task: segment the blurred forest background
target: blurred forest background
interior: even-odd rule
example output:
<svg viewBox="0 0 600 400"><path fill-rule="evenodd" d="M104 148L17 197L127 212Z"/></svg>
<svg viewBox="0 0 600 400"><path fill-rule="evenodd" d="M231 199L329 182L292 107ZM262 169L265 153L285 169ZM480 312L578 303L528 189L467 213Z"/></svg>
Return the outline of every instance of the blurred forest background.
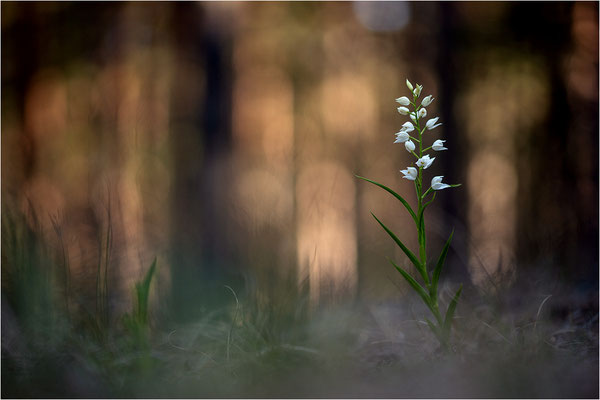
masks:
<svg viewBox="0 0 600 400"><path fill-rule="evenodd" d="M407 266L407 261L371 217L371 210L414 249L417 240L407 214L390 195L354 177L357 173L394 188L414 204L413 188L398 172L413 161L401 145L391 144L405 119L397 113L394 99L407 94L405 79L424 85L423 95L432 94L436 99L428 111L444 124L430 134L447 141L448 152L439 153L429 175L445 175L444 181L462 183L461 188L444 191L428 212L429 247L436 253L454 227L456 231L445 277L486 290L511 285L521 277L541 273L592 293L598 290L598 2L333 2L184 2L128 3L2 2L2 220L19 213L58 250L66 266L66 301L72 309L93 307L97 299L98 267L103 265L111 312L129 309L133 284L141 279L154 258L158 256L157 288L167 303L168 317L183 320L195 317L220 296L232 300L223 283L237 290L254 291L265 305L289 294L291 289L306 290L312 305L365 299L377 300L401 295L396 285L404 285L384 258L390 256ZM11 292L11 277L3 239L3 304Z"/></svg>

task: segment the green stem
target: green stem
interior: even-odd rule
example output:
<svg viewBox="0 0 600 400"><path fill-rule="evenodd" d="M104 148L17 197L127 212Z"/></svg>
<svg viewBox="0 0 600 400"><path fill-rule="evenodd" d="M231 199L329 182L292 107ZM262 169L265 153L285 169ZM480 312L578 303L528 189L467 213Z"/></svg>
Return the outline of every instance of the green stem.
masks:
<svg viewBox="0 0 600 400"><path fill-rule="evenodd" d="M426 252L426 246L425 223L423 213L423 199L422 190L423 168L420 166L416 183L418 207L417 217L418 216L417 226L418 232L419 254L421 266L422 269L426 278L425 283L428 289L430 286L429 276L427 271ZM420 127L419 119L418 115L416 115L415 120L416 129L419 136L419 158L423 157L422 131ZM415 108L415 115L417 113L418 107ZM415 104L416 102L416 95L415 97Z"/></svg>

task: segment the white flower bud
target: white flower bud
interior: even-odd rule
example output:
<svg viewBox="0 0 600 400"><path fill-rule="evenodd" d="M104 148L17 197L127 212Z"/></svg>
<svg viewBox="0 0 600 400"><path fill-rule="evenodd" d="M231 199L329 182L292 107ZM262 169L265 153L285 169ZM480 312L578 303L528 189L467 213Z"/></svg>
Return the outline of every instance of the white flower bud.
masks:
<svg viewBox="0 0 600 400"><path fill-rule="evenodd" d="M432 95L428 95L423 99L421 104L423 107L427 107L428 106L433 102L434 98L433 99Z"/></svg>
<svg viewBox="0 0 600 400"><path fill-rule="evenodd" d="M431 130L443 124L440 124L442 123L436 124L439 119L439 117L435 117L427 121L426 125L426 129Z"/></svg>
<svg viewBox="0 0 600 400"><path fill-rule="evenodd" d="M414 92L414 95L418 97L419 96L420 96L422 89L422 85L417 84L415 88L413 94Z"/></svg>
<svg viewBox="0 0 600 400"><path fill-rule="evenodd" d="M425 108L421 108L420 110L419 108L418 114L419 118L423 118L426 117L427 113L427 110Z"/></svg>
<svg viewBox="0 0 600 400"><path fill-rule="evenodd" d="M404 106L406 106L410 104L410 100L405 96L399 98L397 98L396 101L397 102L401 105Z"/></svg>
<svg viewBox="0 0 600 400"><path fill-rule="evenodd" d="M407 142L410 138L409 134L405 131L402 130L397 133L396 134L396 139L394 143L403 143Z"/></svg>
<svg viewBox="0 0 600 400"><path fill-rule="evenodd" d="M414 130L414 127L412 123L407 121L402 126L401 130L403 131L410 132Z"/></svg>
<svg viewBox="0 0 600 400"><path fill-rule="evenodd" d="M403 115L407 115L409 113L409 109L405 107L398 107L397 109L399 113Z"/></svg>
<svg viewBox="0 0 600 400"><path fill-rule="evenodd" d="M412 91L413 91L413 86L409 80L407 78L406 80L406 84L409 90Z"/></svg>
<svg viewBox="0 0 600 400"><path fill-rule="evenodd" d="M405 142L405 147L408 152L411 152L415 150L415 144L410 140L409 140Z"/></svg>

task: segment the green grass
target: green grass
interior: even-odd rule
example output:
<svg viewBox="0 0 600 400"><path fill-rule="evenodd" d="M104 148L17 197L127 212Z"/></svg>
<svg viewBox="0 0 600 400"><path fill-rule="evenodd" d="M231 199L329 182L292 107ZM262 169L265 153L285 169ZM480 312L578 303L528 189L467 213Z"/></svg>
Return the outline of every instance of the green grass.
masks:
<svg viewBox="0 0 600 400"><path fill-rule="evenodd" d="M175 323L161 316L169 309L155 310L149 306L161 264L156 258L132 291L133 308L122 316L105 317L106 308L69 310L68 304L76 302L74 291L69 291L68 269L61 248L51 248L35 228L29 228L22 216L2 211L2 396L7 397L278 397L574 397L598 397L598 328L597 299L589 306L573 288L557 284L508 289L494 296L483 297L473 287L466 287L456 312L451 353L444 352L424 321L416 321L413 315L423 315L423 306L407 297L385 303L349 302L343 305L309 309L305 287L299 290L293 280L281 282L269 299L263 296L265 288L258 286L234 290L226 281L221 284L225 301L188 323ZM439 290L440 299L448 303L454 294L441 283ZM110 286L96 292L104 303L103 293L111 293ZM104 274L110 263L104 263L97 274Z"/></svg>

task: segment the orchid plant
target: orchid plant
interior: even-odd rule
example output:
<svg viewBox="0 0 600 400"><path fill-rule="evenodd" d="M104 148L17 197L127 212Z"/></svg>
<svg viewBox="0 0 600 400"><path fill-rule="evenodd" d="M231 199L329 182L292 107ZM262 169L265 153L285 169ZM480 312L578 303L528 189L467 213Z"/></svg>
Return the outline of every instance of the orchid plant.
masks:
<svg viewBox="0 0 600 400"><path fill-rule="evenodd" d="M427 115L427 108L435 99L430 95L426 96L419 102L422 86L417 84L413 86L407 78L406 84L412 95L412 99L405 96L395 99L400 105L397 110L400 114L409 116L410 121L405 122L397 133L395 143L402 143L407 151L415 157L415 166L410 166L401 171L403 178L414 182L417 200L417 208L416 212L405 199L391 189L379 183L363 177L357 177L376 185L387 191L399 200L410 214L416 226L419 248L418 257L389 229L372 213L375 219L402 250L414 266L420 277L421 283L408 272L390 259L391 263L423 300L435 318L434 322L425 319L429 327L438 339L444 349L448 349L452 321L462 289L462 284L449 304L444 315L440 312L438 286L441 272L453 234L453 231L445 244L432 271L428 269L427 260L424 210L433 202L438 191L448 188L461 186L458 184L447 184L442 182L443 176L436 176L432 178L430 187L424 191L423 182L423 172L433 164L436 157L431 157L427 152L431 150L436 152L448 150L444 145L445 140L435 140L431 146L425 148L424 139L425 131L430 131L442 125L437 117L424 121Z"/></svg>

